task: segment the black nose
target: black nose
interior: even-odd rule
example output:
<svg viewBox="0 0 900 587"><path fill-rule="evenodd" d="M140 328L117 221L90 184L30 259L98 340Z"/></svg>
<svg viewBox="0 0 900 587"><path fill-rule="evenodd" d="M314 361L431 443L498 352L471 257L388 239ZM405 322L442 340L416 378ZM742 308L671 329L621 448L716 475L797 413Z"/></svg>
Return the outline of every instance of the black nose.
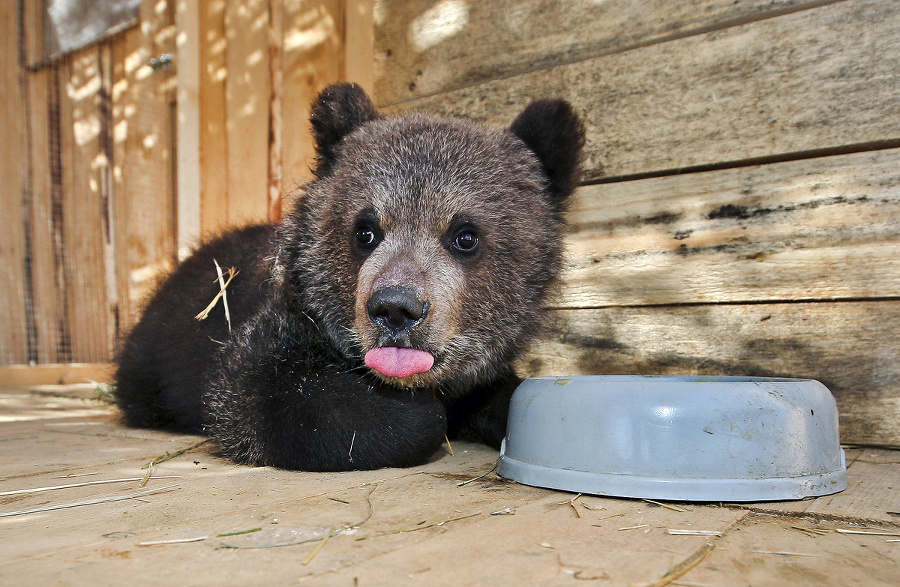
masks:
<svg viewBox="0 0 900 587"><path fill-rule="evenodd" d="M418 299L413 289L405 286L388 286L375 291L367 302L367 310L371 320L388 334L393 335L400 335L407 334L425 319L428 309L428 303Z"/></svg>

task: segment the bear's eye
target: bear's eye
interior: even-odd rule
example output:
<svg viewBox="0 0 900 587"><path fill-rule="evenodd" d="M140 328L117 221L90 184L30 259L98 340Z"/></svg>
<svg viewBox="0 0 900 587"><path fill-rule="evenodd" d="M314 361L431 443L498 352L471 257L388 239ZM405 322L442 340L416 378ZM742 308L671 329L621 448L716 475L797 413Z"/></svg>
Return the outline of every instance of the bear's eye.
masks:
<svg viewBox="0 0 900 587"><path fill-rule="evenodd" d="M379 226L377 218L373 211L367 210L362 213L358 218L355 224L352 238L354 245L358 251L367 254L376 248L383 238L383 234Z"/></svg>
<svg viewBox="0 0 900 587"><path fill-rule="evenodd" d="M471 254L475 252L479 243L478 237L474 230L470 228L462 228L454 236L452 243L453 248L460 253Z"/></svg>
<svg viewBox="0 0 900 587"><path fill-rule="evenodd" d="M357 227L355 235L356 244L363 249L370 249L375 247L378 243L378 237L375 230L369 226L365 225Z"/></svg>

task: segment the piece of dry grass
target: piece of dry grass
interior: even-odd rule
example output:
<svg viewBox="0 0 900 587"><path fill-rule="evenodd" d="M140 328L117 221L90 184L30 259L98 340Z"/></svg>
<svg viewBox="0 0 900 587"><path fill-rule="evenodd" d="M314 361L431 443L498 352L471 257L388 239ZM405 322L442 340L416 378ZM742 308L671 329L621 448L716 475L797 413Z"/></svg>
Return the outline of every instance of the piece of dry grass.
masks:
<svg viewBox="0 0 900 587"><path fill-rule="evenodd" d="M576 514L576 517L580 519L582 517L578 509L575 504L575 501L579 499L580 498L582 494L578 493L576 496L571 499L568 503Z"/></svg>
<svg viewBox="0 0 900 587"><path fill-rule="evenodd" d="M812 557L816 557L820 558L822 556L815 554L803 553L788 551L778 551L756 550L751 551L756 554L758 554L788 556Z"/></svg>
<svg viewBox="0 0 900 587"><path fill-rule="evenodd" d="M148 463L141 467L141 469L146 469L179 456L199 447L211 441L212 440L208 438L173 453L166 452L166 453L155 458Z"/></svg>
<svg viewBox="0 0 900 587"><path fill-rule="evenodd" d="M147 541L139 543L135 546L143 547L162 545L178 544L198 542L203 541L209 538L208 536L202 536L200 537L178 539L163 540L151 541Z"/></svg>
<svg viewBox="0 0 900 587"><path fill-rule="evenodd" d="M308 565L324 546L327 541L333 536L334 529L332 529L330 533L326 534L313 550L310 553L310 554L300 562L304 566Z"/></svg>
<svg viewBox="0 0 900 587"><path fill-rule="evenodd" d="M643 499L644 502L652 504L668 509L678 512L689 512L689 510L669 504L649 499Z"/></svg>
<svg viewBox="0 0 900 587"><path fill-rule="evenodd" d="M715 547L713 543L707 543L705 546L671 569L662 577L655 581L640 583L633 587L664 587L687 573L699 565L712 551Z"/></svg>
<svg viewBox="0 0 900 587"><path fill-rule="evenodd" d="M842 534L870 535L873 536L900 536L900 533L896 532L883 532L863 530L843 529L836 529L835 531Z"/></svg>
<svg viewBox="0 0 900 587"><path fill-rule="evenodd" d="M450 456L455 456L455 455L451 442L450 442L448 437L445 432L445 442L447 446Z"/></svg>
<svg viewBox="0 0 900 587"><path fill-rule="evenodd" d="M818 536L830 534L831 530L805 527L796 526L792 526L791 528L801 531L810 535Z"/></svg>
<svg viewBox="0 0 900 587"><path fill-rule="evenodd" d="M374 508L370 497L377 487L376 483L366 496L368 507L368 513L361 521L354 524L344 526L338 529L332 529L324 535L317 536L312 538L289 542L275 543L256 545L237 545L229 543L223 543L219 546L223 548L236 549L254 549L275 548L299 545L320 541L323 546L326 539L344 532L360 527L370 519L374 512Z"/></svg>
<svg viewBox="0 0 900 587"><path fill-rule="evenodd" d="M426 524L422 522L411 528L403 528L395 530L386 531L375 534L376 537L397 534L408 533L436 527L443 527L445 524L469 518L480 515L480 511L471 513L451 518L445 520L437 523Z"/></svg>
<svg viewBox="0 0 900 587"><path fill-rule="evenodd" d="M162 487L121 496L115 496L54 505L18 511L0 513L0 517L6 517L29 514L90 505L134 499L142 496L173 489L180 485L177 484Z"/></svg>
<svg viewBox="0 0 900 587"><path fill-rule="evenodd" d="M481 479L485 477L494 472L497 468L499 464L495 464L490 470L483 474L474 478L458 483L458 486L461 487L473 482Z"/></svg>
<svg viewBox="0 0 900 587"><path fill-rule="evenodd" d="M104 484L139 481L142 478L121 478L119 479L114 479L93 481L62 485L41 487L29 489L16 490L0 492L0 496L4 496L26 494L36 493L48 491L65 489ZM161 476L160 478L180 478L181 476L177 475Z"/></svg>
<svg viewBox="0 0 900 587"><path fill-rule="evenodd" d="M238 531L223 533L216 534L216 537L228 537L232 536L243 535L258 532L262 530L261 526L256 528L246 530Z"/></svg>
<svg viewBox="0 0 900 587"><path fill-rule="evenodd" d="M687 529L667 529L667 534L673 535L696 536L721 536L724 534L720 531L699 530Z"/></svg>
<svg viewBox="0 0 900 587"><path fill-rule="evenodd" d="M224 281L224 275L217 261L214 258L214 263L216 268L220 287L219 291L207 307L195 316L195 319L200 320L206 319L219 300L222 299L226 318L228 325L229 331L231 331L231 325L230 314L227 302L227 298L226 289L233 279L240 272L233 267L228 269L228 280Z"/></svg>

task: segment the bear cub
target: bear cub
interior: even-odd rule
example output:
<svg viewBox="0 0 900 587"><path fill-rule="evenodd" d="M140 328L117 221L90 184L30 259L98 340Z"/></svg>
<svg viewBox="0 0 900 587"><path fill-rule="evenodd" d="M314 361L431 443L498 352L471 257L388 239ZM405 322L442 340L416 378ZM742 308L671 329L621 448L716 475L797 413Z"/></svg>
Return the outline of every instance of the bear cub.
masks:
<svg viewBox="0 0 900 587"><path fill-rule="evenodd" d="M504 437L509 399L519 381L510 364L537 333L561 263L563 213L577 180L583 137L582 124L565 101L541 99L530 104L506 130L491 130L462 119L409 114L382 117L358 85L342 84L326 87L313 105L311 120L317 150L314 177L282 223L233 230L200 247L161 284L120 349L116 377L118 403L128 425L207 433L217 441L223 454L236 462L312 471L330 471L410 466L426 462L448 437L484 442L496 448ZM239 270L226 289L230 328L220 302L202 322L193 318L219 293L216 265Z"/></svg>

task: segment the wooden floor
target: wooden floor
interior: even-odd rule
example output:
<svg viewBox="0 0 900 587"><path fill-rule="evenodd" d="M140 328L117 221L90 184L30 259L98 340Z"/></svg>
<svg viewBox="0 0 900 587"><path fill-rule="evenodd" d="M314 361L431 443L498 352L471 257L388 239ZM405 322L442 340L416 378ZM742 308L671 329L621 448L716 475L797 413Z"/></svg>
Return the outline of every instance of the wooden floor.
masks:
<svg viewBox="0 0 900 587"><path fill-rule="evenodd" d="M848 449L849 489L834 496L798 502L743 505L656 504L643 501L579 496L506 482L492 472L498 453L478 445L458 444L423 467L336 474L312 474L239 466L212 456L202 438L123 428L113 407L93 400L93 386L66 386L0 391L0 585L249 585L305 583L319 585L558 585L586 581L614 585L899 585L900 577L900 452L866 448ZM154 466L150 478L142 485L149 461L165 453L176 456ZM701 535L672 535L669 530L693 531Z"/></svg>

